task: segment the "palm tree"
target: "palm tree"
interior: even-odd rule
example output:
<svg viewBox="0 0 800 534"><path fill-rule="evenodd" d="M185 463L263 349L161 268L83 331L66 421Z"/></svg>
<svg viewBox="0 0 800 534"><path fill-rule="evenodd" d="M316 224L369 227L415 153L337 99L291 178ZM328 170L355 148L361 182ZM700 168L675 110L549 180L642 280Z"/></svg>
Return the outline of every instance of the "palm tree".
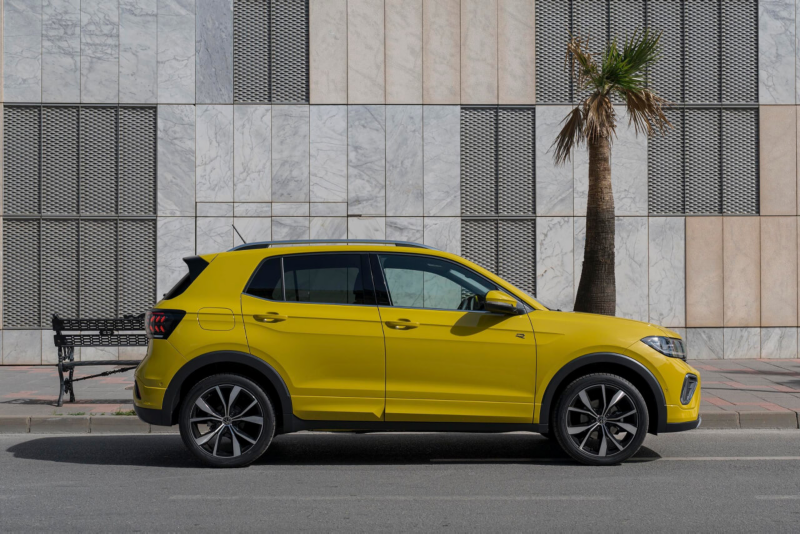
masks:
<svg viewBox="0 0 800 534"><path fill-rule="evenodd" d="M616 116L611 97L617 95L626 107L629 124L634 126L636 135L643 134L650 136L671 126L663 110L667 102L647 87L646 71L659 57L660 34L654 35L646 30L634 33L619 49L616 38L608 45L599 63L588 50L588 39L572 35L567 46L566 66L571 72L579 94L589 92L563 120L564 125L553 144L555 164L561 165L570 160L574 150L586 144L589 152L589 185L586 218L586 234L583 267L574 309L583 312L615 315L616 302L614 234L615 230L614 205L611 178L611 146L616 133Z"/></svg>

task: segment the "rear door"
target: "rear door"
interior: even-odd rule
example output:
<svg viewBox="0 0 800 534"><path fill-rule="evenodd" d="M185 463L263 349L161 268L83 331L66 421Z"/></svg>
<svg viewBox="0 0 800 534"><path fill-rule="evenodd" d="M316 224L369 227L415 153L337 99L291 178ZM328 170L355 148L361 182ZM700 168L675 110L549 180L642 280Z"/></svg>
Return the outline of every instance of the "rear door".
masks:
<svg viewBox="0 0 800 534"><path fill-rule="evenodd" d="M377 306L367 255L358 253L319 253L315 254L291 254L267 259L260 265L242 296L242 312L251 353L273 365L286 382L292 398L294 415L304 420L383 421L385 401L385 357L383 331Z"/></svg>

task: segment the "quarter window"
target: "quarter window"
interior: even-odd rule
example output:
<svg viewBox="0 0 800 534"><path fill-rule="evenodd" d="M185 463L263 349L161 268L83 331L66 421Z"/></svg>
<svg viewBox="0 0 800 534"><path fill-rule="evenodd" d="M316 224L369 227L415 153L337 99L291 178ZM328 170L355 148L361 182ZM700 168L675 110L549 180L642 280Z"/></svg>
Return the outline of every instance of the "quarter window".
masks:
<svg viewBox="0 0 800 534"><path fill-rule="evenodd" d="M281 266L281 258L271 258L261 264L258 268L255 275L248 286L246 293L256 297L272 300L280 301L284 300L283 293L282 275Z"/></svg>

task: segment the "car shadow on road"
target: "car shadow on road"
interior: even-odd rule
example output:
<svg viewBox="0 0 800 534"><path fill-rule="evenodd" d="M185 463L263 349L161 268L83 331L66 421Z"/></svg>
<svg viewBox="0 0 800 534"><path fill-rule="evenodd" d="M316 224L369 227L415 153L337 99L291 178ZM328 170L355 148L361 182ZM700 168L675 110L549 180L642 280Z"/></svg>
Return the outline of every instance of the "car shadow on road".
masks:
<svg viewBox="0 0 800 534"><path fill-rule="evenodd" d="M430 465L465 464L507 464L578 465L566 456L555 443L537 434L514 433L510 434L408 433L395 434L383 433L352 434L346 433L304 432L276 437L268 450L254 465L259 466L282 465L378 465L426 464ZM114 436L66 435L41 437L15 444L7 449L15 458L75 464L194 468L201 466L184 447L178 435L120 435ZM633 460L641 462L656 460L661 457L649 448L642 447Z"/></svg>

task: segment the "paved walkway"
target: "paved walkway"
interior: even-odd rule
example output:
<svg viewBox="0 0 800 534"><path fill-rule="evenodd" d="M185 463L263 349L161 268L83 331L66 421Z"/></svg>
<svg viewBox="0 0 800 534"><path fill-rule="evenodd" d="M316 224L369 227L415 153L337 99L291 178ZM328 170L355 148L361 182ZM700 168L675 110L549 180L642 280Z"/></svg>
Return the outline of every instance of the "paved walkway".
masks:
<svg viewBox="0 0 800 534"><path fill-rule="evenodd" d="M703 428L798 428L798 415L800 411L800 360L693 360L692 365L700 371L702 379L702 404ZM58 376L55 368L48 366L18 366L14 367L0 367L0 417L103 416L128 414L133 408L131 400L133 382L132 371L75 383L76 403L66 403L61 409L55 406L58 390ZM82 367L75 371L76 378L103 371L109 368Z"/></svg>

